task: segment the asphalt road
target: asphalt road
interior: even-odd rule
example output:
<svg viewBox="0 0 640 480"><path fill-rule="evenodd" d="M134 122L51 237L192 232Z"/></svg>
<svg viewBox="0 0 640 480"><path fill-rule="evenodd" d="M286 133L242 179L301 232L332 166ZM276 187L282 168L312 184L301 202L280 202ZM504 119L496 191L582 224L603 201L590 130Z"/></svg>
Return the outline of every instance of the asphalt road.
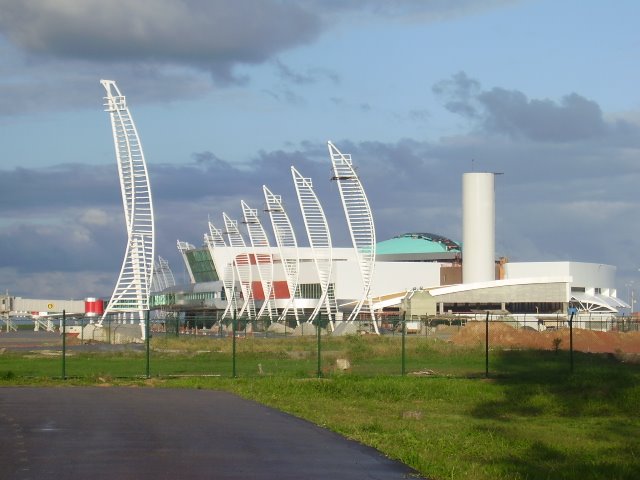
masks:
<svg viewBox="0 0 640 480"><path fill-rule="evenodd" d="M333 480L421 478L405 465L389 460L376 451L307 422L225 392L196 390L96 387L43 388L0 387L0 479L51 479L62 480L137 479L314 479Z"/></svg>

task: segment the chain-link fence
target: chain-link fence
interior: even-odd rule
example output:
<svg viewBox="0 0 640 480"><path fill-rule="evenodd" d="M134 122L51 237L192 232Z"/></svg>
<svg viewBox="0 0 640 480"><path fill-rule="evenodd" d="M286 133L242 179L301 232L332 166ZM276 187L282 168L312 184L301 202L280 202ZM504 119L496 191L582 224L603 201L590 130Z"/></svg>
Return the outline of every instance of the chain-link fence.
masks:
<svg viewBox="0 0 640 480"><path fill-rule="evenodd" d="M149 377L194 376L248 377L283 376L298 378L339 375L488 375L492 365L491 358L504 351L537 351L564 366L573 361L573 355L606 354L628 360L640 357L640 336L637 319L632 317L581 315L518 316L485 313L460 316L448 315L407 319L396 315L384 316L375 323L368 318L349 323L330 321L323 316L311 322L302 318L281 322L267 320L224 319L208 316L150 318L143 321L123 322L107 318L100 326L83 318L62 319L56 331L17 330L0 334L0 376L73 377Z"/></svg>

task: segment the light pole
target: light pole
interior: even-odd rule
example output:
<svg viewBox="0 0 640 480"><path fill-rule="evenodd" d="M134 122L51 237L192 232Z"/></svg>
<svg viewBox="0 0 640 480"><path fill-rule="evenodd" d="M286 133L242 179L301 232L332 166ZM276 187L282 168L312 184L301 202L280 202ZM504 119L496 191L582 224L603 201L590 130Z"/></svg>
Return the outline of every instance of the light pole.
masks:
<svg viewBox="0 0 640 480"><path fill-rule="evenodd" d="M628 287L628 291L630 310L630 315L633 315L634 311L634 302L635 304L634 295L634 281L631 281L625 285Z"/></svg>

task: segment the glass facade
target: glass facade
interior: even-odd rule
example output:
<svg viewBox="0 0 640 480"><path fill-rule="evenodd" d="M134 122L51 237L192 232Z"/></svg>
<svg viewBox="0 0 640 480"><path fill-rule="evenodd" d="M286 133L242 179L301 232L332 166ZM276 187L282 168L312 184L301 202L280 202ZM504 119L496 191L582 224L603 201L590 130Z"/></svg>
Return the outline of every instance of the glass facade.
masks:
<svg viewBox="0 0 640 480"><path fill-rule="evenodd" d="M215 281L220 280L214 266L210 253L208 249L195 249L193 250L188 250L184 252L188 261L190 269L195 279L196 283Z"/></svg>
<svg viewBox="0 0 640 480"><path fill-rule="evenodd" d="M152 308L169 307L178 305L187 306L200 306L206 304L207 301L212 301L217 299L224 300L226 299L224 291L212 291L208 292L182 292L160 293L152 294L150 298L150 304Z"/></svg>

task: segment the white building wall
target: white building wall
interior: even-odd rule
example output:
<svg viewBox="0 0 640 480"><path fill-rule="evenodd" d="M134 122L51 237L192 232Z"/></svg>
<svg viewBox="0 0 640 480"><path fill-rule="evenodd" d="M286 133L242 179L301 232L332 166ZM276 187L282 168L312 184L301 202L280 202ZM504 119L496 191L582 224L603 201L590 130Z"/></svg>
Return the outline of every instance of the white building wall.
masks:
<svg viewBox="0 0 640 480"><path fill-rule="evenodd" d="M13 303L13 311L17 313L45 312L54 313L62 313L63 309L66 313L70 314L85 313L85 305L84 300L67 300L45 299L30 299L19 297L15 297Z"/></svg>
<svg viewBox="0 0 640 480"><path fill-rule="evenodd" d="M372 287L372 296L379 296L398 292L411 290L413 288L427 288L440 285L440 264L433 262L377 262Z"/></svg>
<svg viewBox="0 0 640 480"><path fill-rule="evenodd" d="M434 262L377 262L371 288L371 296L375 297L409 290L415 287L426 287L440 286L440 265ZM336 299L357 299L362 291L362 283L358 265L353 262L335 262L334 267L336 286Z"/></svg>
<svg viewBox="0 0 640 480"><path fill-rule="evenodd" d="M616 271L616 267L609 265L590 263L570 262L570 274L573 278L572 287L585 287L585 293L592 295L597 293L594 289L599 288L602 295L616 296L615 277Z"/></svg>
<svg viewBox="0 0 640 480"><path fill-rule="evenodd" d="M333 272L335 283L335 296L339 301L352 300L357 300L362 296L363 284L360 272L359 265L354 261L352 262L334 262L333 268Z"/></svg>
<svg viewBox="0 0 640 480"><path fill-rule="evenodd" d="M510 279L534 277L548 277L567 276L571 277L571 287L578 288L585 288L585 293L592 295L596 294L596 289L599 288L601 294L616 297L616 292L615 279L616 267L609 265L594 263L572 262L509 262L504 265L506 279Z"/></svg>

